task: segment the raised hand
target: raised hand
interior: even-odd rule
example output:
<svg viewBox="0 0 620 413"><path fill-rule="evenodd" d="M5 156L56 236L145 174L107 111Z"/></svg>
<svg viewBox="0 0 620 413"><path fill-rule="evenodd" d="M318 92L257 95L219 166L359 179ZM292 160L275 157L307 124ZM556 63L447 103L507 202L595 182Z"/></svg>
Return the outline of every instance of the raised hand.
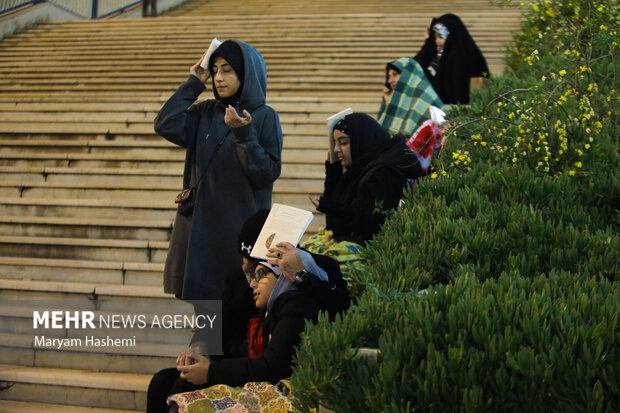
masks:
<svg viewBox="0 0 620 413"><path fill-rule="evenodd" d="M235 109L229 104L225 113L224 120L227 125L231 128L237 128L245 126L252 122L252 118L249 112L245 109L243 112L244 117L240 117L237 113Z"/></svg>
<svg viewBox="0 0 620 413"><path fill-rule="evenodd" d="M268 263L279 266L282 271L284 277L290 282L294 282L297 272L304 269L299 253L295 247L291 243L285 242L279 242L274 248L270 248L268 253L266 254L269 259Z"/></svg>
<svg viewBox="0 0 620 413"><path fill-rule="evenodd" d="M315 196L308 194L307 196L308 198L315 207L316 208L318 208L320 202L320 198L319 196Z"/></svg>
<svg viewBox="0 0 620 413"><path fill-rule="evenodd" d="M199 59L197 63L190 68L190 74L195 76L199 79L204 83L207 81L210 76L210 72L202 67L200 65L202 61L205 56L206 53Z"/></svg>

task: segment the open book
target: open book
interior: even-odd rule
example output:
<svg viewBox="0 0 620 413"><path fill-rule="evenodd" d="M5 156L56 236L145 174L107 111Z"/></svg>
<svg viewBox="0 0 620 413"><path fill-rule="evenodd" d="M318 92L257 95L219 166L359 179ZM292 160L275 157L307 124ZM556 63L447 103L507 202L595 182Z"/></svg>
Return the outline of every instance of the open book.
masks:
<svg viewBox="0 0 620 413"><path fill-rule="evenodd" d="M216 37L214 38L213 38L211 43L209 47L206 51L200 65L203 69L208 69L209 60L211 56L215 51L222 43L223 42L219 41Z"/></svg>
<svg viewBox="0 0 620 413"><path fill-rule="evenodd" d="M327 118L327 124L329 144L329 162L333 163L337 161L334 152L333 129L337 122L342 119L347 115L353 113L352 108L347 108Z"/></svg>
<svg viewBox="0 0 620 413"><path fill-rule="evenodd" d="M274 203L249 256L254 258L266 260L268 249L274 246L280 242L289 242L296 247L313 218L313 214L309 211L281 204Z"/></svg>

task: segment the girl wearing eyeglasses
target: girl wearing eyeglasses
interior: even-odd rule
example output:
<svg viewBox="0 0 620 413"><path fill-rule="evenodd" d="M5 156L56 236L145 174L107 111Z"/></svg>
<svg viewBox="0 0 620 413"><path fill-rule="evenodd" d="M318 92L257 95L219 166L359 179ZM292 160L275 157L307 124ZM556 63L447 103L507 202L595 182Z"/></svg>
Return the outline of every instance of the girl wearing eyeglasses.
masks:
<svg viewBox="0 0 620 413"><path fill-rule="evenodd" d="M273 384L291 375L292 360L295 348L300 342L300 336L304 328L306 318L316 320L320 307L309 295L298 289L284 277L279 267L265 262L259 262L248 278L256 307L260 312L259 322L249 326L249 357L224 358L218 361L213 361L201 354L188 354L184 363L178 364L177 368L164 370L157 374L150 383L147 412L167 412L169 408L163 401L166 395L161 392L158 380L169 380L168 375L179 377L195 387L186 387L181 391L188 391L200 389L217 384L225 384L229 386L241 386L249 382L269 382ZM173 390L169 394L177 392Z"/></svg>

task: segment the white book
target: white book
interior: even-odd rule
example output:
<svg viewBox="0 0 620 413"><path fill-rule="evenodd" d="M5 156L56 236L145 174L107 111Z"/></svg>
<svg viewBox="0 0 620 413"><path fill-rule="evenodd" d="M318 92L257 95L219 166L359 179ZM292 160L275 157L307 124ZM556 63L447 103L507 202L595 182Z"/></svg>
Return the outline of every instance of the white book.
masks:
<svg viewBox="0 0 620 413"><path fill-rule="evenodd" d="M296 247L313 218L313 214L309 211L277 203L273 205L250 254L251 257L266 260L268 249L273 247L281 242L289 242Z"/></svg>
<svg viewBox="0 0 620 413"><path fill-rule="evenodd" d="M446 114L440 109L432 105L430 105L429 112L430 112L431 120L436 123L440 125L444 123L446 120L445 118Z"/></svg>
<svg viewBox="0 0 620 413"><path fill-rule="evenodd" d="M200 65L203 69L208 69L209 60L211 56L215 51L222 43L223 42L219 41L216 37L214 38L213 38L211 43L209 47L206 51Z"/></svg>
<svg viewBox="0 0 620 413"><path fill-rule="evenodd" d="M337 160L335 157L334 150L333 129L336 123L347 115L353 113L352 108L347 108L337 113L332 115L327 118L327 124L329 144L329 162L332 163L336 162Z"/></svg>

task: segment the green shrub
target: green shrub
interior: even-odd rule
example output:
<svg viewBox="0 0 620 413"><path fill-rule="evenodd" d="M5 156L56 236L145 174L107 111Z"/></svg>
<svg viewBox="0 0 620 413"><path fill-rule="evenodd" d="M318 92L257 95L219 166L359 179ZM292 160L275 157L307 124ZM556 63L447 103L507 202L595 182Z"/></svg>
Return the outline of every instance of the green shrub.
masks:
<svg viewBox="0 0 620 413"><path fill-rule="evenodd" d="M502 273L517 270L523 277L534 277L554 269L579 273L586 272L616 280L620 273L617 255L620 250L619 223L616 210L620 191L618 170L610 171L597 196L593 196L587 177L550 177L530 170L511 167L499 168L488 163L477 163L464 176L423 180L408 198L406 203L384 226L371 245L362 253L371 264L363 270L351 274L355 284L376 286L381 292L417 290L432 284L452 281L461 267L469 268L481 279L493 278Z"/></svg>
<svg viewBox="0 0 620 413"><path fill-rule="evenodd" d="M588 276L559 272L533 278L522 277L516 271L495 280L479 281L473 272L463 267L454 283L429 288L428 295L396 294L381 297L371 292L362 297L360 304L341 321L331 325L323 319L318 328L308 330L297 356L299 364L292 379L300 409L309 412L315 400L336 411L400 412L405 411L446 411L611 412L620 410L620 288L618 284ZM377 342L381 353L377 362L352 358L351 349Z"/></svg>
<svg viewBox="0 0 620 413"><path fill-rule="evenodd" d="M292 380L299 410L310 411L320 403L337 411L372 412L428 411L601 412L620 411L620 336L618 322L620 311L620 235L620 163L618 158L617 67L619 4L610 0L542 0L531 2L509 55L510 70L505 76L493 78L490 88L473 92L471 106L451 109L448 140L430 178L423 179L362 253L367 262L351 274L354 291L360 295L357 304L333 324L324 318L316 325L308 325L299 349ZM356 347L379 347L381 354L377 361L353 357ZM418 291L428 287L428 295Z"/></svg>

